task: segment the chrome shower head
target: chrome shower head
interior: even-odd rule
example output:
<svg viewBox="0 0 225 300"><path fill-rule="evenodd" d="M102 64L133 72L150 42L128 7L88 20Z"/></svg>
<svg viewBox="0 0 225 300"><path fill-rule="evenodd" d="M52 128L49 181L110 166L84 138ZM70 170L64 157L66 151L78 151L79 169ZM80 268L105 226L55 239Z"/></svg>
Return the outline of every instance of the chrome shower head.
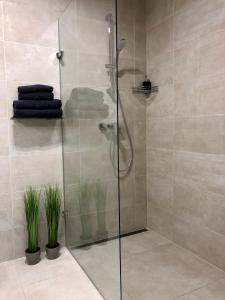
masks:
<svg viewBox="0 0 225 300"><path fill-rule="evenodd" d="M123 38L118 42L117 49L119 54L125 47L126 45L126 40L127 39Z"/></svg>

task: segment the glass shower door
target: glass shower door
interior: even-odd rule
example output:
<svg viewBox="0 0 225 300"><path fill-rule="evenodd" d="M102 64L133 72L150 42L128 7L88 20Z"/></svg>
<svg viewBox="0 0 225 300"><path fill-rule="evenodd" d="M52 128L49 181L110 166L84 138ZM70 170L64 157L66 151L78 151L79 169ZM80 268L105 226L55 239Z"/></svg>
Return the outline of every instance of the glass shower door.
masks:
<svg viewBox="0 0 225 300"><path fill-rule="evenodd" d="M59 20L60 52L61 95L63 102L64 113L63 122L63 146L66 237L66 244L72 254L93 282L105 299L117 300L121 299L120 282L120 241L118 188L117 159L117 100L116 77L116 25L115 0L104 1L74 0L70 4Z"/></svg>

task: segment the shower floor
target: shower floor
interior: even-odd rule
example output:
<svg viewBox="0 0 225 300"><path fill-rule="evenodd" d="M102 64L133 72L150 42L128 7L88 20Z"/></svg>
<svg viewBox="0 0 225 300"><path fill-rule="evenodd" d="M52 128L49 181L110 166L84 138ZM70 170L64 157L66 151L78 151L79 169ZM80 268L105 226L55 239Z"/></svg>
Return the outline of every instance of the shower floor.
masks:
<svg viewBox="0 0 225 300"><path fill-rule="evenodd" d="M61 256L56 260L52 261L48 260L44 257L40 263L34 266L29 266L24 263L24 258L19 259L2 263L0 263L0 300L75 300L103 300L103 299L80 267L66 248L62 248L61 251Z"/></svg>
<svg viewBox="0 0 225 300"><path fill-rule="evenodd" d="M152 231L145 232L122 238L121 244L122 248L122 271L123 293L123 300L204 300L225 300L225 272L210 264L192 253L180 247L156 233ZM117 263L118 260L112 255L117 255L118 251L118 240L113 240L108 242L91 246L91 247L73 250L75 256L93 280L107 300L118 300L118 289L119 285L118 278L119 267ZM109 280L106 279L110 276Z"/></svg>

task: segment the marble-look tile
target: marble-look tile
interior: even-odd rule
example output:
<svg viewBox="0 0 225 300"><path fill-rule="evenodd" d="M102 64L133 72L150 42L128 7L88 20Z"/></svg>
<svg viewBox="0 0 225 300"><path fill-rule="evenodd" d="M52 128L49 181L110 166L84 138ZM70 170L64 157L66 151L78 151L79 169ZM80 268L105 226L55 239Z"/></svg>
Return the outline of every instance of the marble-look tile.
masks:
<svg viewBox="0 0 225 300"><path fill-rule="evenodd" d="M176 116L196 116L196 115L201 109L198 99L198 94L199 92L195 84L191 85L186 83L175 83L174 86L174 96L175 108L174 108Z"/></svg>
<svg viewBox="0 0 225 300"><path fill-rule="evenodd" d="M172 212L173 208L174 196L174 188L173 181L174 181L172 177L168 177L160 176L150 175L147 182L148 182L148 204L157 208L165 209L166 210Z"/></svg>
<svg viewBox="0 0 225 300"><path fill-rule="evenodd" d="M113 19L115 14L115 9L112 0L87 0L85 1L81 0L77 0L77 14L81 17L100 21L104 22L104 16L108 14L109 12L113 14Z"/></svg>
<svg viewBox="0 0 225 300"><path fill-rule="evenodd" d="M90 55L104 55L106 56L108 52L108 33L106 29L106 25L104 17L102 16L104 18L97 20L99 21L87 18L83 18L79 17L77 21L77 27L78 33L77 40L77 44L80 53Z"/></svg>
<svg viewBox="0 0 225 300"><path fill-rule="evenodd" d="M135 230L139 230L147 228L147 201L144 201L146 202L142 204L140 203L136 203L134 209L134 222Z"/></svg>
<svg viewBox="0 0 225 300"><path fill-rule="evenodd" d="M36 0L35 3L36 5L44 7L42 8L46 10L49 10L47 11L51 12L51 10L56 11L59 13L62 13L70 2L70 0L52 0L48 1L42 0ZM20 3L24 4L31 5L33 1L31 0L21 0ZM3 0L3 2L19 3L18 2L18 0Z"/></svg>
<svg viewBox="0 0 225 300"><path fill-rule="evenodd" d="M145 0L134 0L133 4L134 6L134 26L135 30L141 32L145 32L146 30L146 12L147 4ZM145 45L145 42L144 43Z"/></svg>
<svg viewBox="0 0 225 300"><path fill-rule="evenodd" d="M153 28L148 32L147 33L149 37L148 39L147 50L148 54L151 57L162 55L166 54L167 52L171 52L173 48L173 18L171 18Z"/></svg>
<svg viewBox="0 0 225 300"><path fill-rule="evenodd" d="M79 121L80 125L80 151L87 151L96 150L100 149L102 151L107 150L109 146L108 140L107 137L107 133L106 135L99 129L99 125L101 122L101 120L81 120Z"/></svg>
<svg viewBox="0 0 225 300"><path fill-rule="evenodd" d="M174 117L173 117L167 116L169 117L159 118L149 118L147 121L147 144L149 143L151 148L172 149L173 149L174 141Z"/></svg>
<svg viewBox="0 0 225 300"><path fill-rule="evenodd" d="M133 20L134 22L135 8L134 1L126 0L120 0L117 4L117 16L118 28L120 28L120 26L124 26L133 27L134 25Z"/></svg>
<svg viewBox="0 0 225 300"><path fill-rule="evenodd" d="M56 49L44 47L15 43L9 42L5 42L6 70L6 76L7 80L27 81L38 82L53 83L51 82L59 83L58 61L56 57ZM40 65L42 66L40 69Z"/></svg>
<svg viewBox="0 0 225 300"><path fill-rule="evenodd" d="M7 156L1 156L0 159L0 194L3 195L8 195L10 192L10 170L9 157Z"/></svg>
<svg viewBox="0 0 225 300"><path fill-rule="evenodd" d="M225 150L224 134L225 136L224 117L222 116L214 116L210 117L179 117L175 118L175 135L174 139L175 147L178 150L194 152L202 153L221 154L225 154Z"/></svg>
<svg viewBox="0 0 225 300"><path fill-rule="evenodd" d="M9 230L0 231L0 238L2 245L1 244L0 255L0 262L2 262L13 259L13 232L11 229Z"/></svg>
<svg viewBox="0 0 225 300"><path fill-rule="evenodd" d="M0 120L0 150L0 154L1 156L5 156L9 154L9 137L8 122L4 120Z"/></svg>
<svg viewBox="0 0 225 300"><path fill-rule="evenodd" d="M75 184L79 182L80 174L80 167L81 169L80 162L80 153L78 152L71 152L69 153L65 153L64 158L64 172L65 184Z"/></svg>
<svg viewBox="0 0 225 300"><path fill-rule="evenodd" d="M225 199L224 195L219 194L210 192L206 193L205 194L204 209L203 209L205 213L205 225L210 229L214 231L223 235L224 237L225 233L224 221L225 207Z"/></svg>
<svg viewBox="0 0 225 300"><path fill-rule="evenodd" d="M3 41L3 3L4 2L0 1L0 41Z"/></svg>
<svg viewBox="0 0 225 300"><path fill-rule="evenodd" d="M0 194L0 204L1 202L0 211L0 231L4 231L12 229L13 225L12 218L12 203L11 199L10 194L2 194L2 191Z"/></svg>
<svg viewBox="0 0 225 300"><path fill-rule="evenodd" d="M222 0L215 1L213 4L209 1L202 0L200 1L190 1L192 2L178 0L175 4L175 10L179 10L179 13L175 15L175 41L182 41L193 40L204 32L208 31L213 27L218 25L224 22L224 18L223 9L224 4ZM199 14L196 14L196 11L199 11Z"/></svg>
<svg viewBox="0 0 225 300"><path fill-rule="evenodd" d="M40 298L48 300L54 300L52 299L58 300L62 299L66 296L66 299L70 300L74 299L74 295L80 299L87 300L99 300L103 299L87 278L81 278L79 281L79 276L75 276L77 275L73 273L68 275L70 279L69 280L63 276L55 279L43 281L43 282L36 283L25 288L24 287L26 297L32 300L40 299Z"/></svg>
<svg viewBox="0 0 225 300"><path fill-rule="evenodd" d="M191 221L200 224L204 224L206 216L208 212L208 208L206 195L202 184L196 181L191 178L187 179L175 177L174 184L174 202L173 211L174 215L181 218L181 219Z"/></svg>
<svg viewBox="0 0 225 300"><path fill-rule="evenodd" d="M7 90L6 81L0 81L0 119L6 119L8 115L7 100Z"/></svg>
<svg viewBox="0 0 225 300"><path fill-rule="evenodd" d="M175 50L174 53L174 79L175 83L180 83L187 84L189 88L190 86L190 82L192 82L195 77L198 70L198 54L197 52L195 43L191 42L190 43L186 43L181 47L180 48Z"/></svg>
<svg viewBox="0 0 225 300"><path fill-rule="evenodd" d="M224 258L225 257L224 253L223 248L225 244L225 239L224 235L219 234L214 231L212 231L205 226L202 225L195 222L191 219L185 220L178 218L174 218L173 225L173 238L174 242L180 245L186 249L188 249L212 264L223 270L225 269Z"/></svg>
<svg viewBox="0 0 225 300"><path fill-rule="evenodd" d="M179 297L178 300L212 300L210 299L217 300L224 300L225 298L225 281L224 279L220 279L222 280L217 281L199 289L193 292L182 297Z"/></svg>
<svg viewBox="0 0 225 300"><path fill-rule="evenodd" d="M49 47L58 48L58 25L57 21L58 17L58 13L53 10L50 11L43 9L43 5L38 5L38 2L35 6L32 4L27 4L11 2L4 2L4 35L5 41L17 42L22 43L28 44L32 44ZM30 30L31 27L34 30ZM26 21L29 19L29 22Z"/></svg>
<svg viewBox="0 0 225 300"><path fill-rule="evenodd" d="M173 240L173 230L174 232L173 223L173 217L172 213L168 210L152 206L154 205L148 205L148 227L165 237L170 240Z"/></svg>
<svg viewBox="0 0 225 300"><path fill-rule="evenodd" d="M167 117L173 115L174 113L175 107L174 109L175 104L174 103L177 96L176 89L174 93L174 87L171 83L167 85L161 85L158 93L152 96L148 105L146 108L147 112L147 119L149 119L152 117ZM182 99L178 99L181 101L183 100L183 96Z"/></svg>
<svg viewBox="0 0 225 300"><path fill-rule="evenodd" d="M11 122L10 134L11 140L10 139L11 149L14 154L22 154L34 152L38 152L52 153L50 152L56 153L57 150L60 151L62 146L61 142L62 136L61 121L51 120L33 120L35 119L30 120L15 120Z"/></svg>
<svg viewBox="0 0 225 300"><path fill-rule="evenodd" d="M0 80L5 80L5 71L6 73L5 68L5 53L4 46L3 42L0 41Z"/></svg>
<svg viewBox="0 0 225 300"><path fill-rule="evenodd" d="M156 150L150 149L148 149L147 154L147 158L148 164L147 168L148 176L153 175L165 177L169 177L173 175L173 152L169 150L155 149Z"/></svg>
<svg viewBox="0 0 225 300"><path fill-rule="evenodd" d="M79 72L78 75L78 80L77 84L82 87L109 87L110 85L110 79L107 73L107 71L104 64L108 63L108 56L104 55L96 55L84 53L79 53L78 56L78 63L77 68Z"/></svg>
<svg viewBox="0 0 225 300"><path fill-rule="evenodd" d="M225 163L223 155L216 155L196 153L186 152L175 152L175 173L177 177L189 179L202 183L204 190L213 192L224 195L224 184L225 180L224 167L224 163Z"/></svg>
<svg viewBox="0 0 225 300"><path fill-rule="evenodd" d="M120 291L119 284L120 286L119 265L119 242L118 238L113 240L109 241L88 247L77 249L72 250L73 255L74 255L81 265L91 277L93 281L100 291L105 299L113 299L120 300ZM101 263L104 261L104 264ZM101 265L101 268L98 267Z"/></svg>
<svg viewBox="0 0 225 300"><path fill-rule="evenodd" d="M202 45L200 42L200 45L198 49L199 61L199 76L202 77L206 77L210 74L217 75L224 73L225 67L224 59L223 55L225 47L225 42L224 44L223 38L225 35L225 31L222 31L212 35L212 38L207 39L205 44L204 39Z"/></svg>
<svg viewBox="0 0 225 300"><path fill-rule="evenodd" d="M197 97L198 113L202 115L207 115L224 114L225 110L223 98L224 94L224 88L223 83L225 79L225 77L223 74L216 76L209 76L211 77L205 79L199 80L198 81L196 88ZM190 101L193 97L189 97Z"/></svg>
<svg viewBox="0 0 225 300"><path fill-rule="evenodd" d="M135 202L141 204L146 204L147 202L147 189L146 176L135 176L135 184L134 182L135 188Z"/></svg>
<svg viewBox="0 0 225 300"><path fill-rule="evenodd" d="M148 77L152 80L153 84L157 86L167 84L172 84L174 80L174 58L172 53L166 53L168 54L152 57L147 52L147 73Z"/></svg>
<svg viewBox="0 0 225 300"><path fill-rule="evenodd" d="M105 179L109 180L113 178L114 178L114 171L111 162L109 158L109 152L107 148L107 151L103 150L103 151L96 151L81 152L81 178L85 180L92 179L100 179L102 178L102 174L104 174L105 178Z"/></svg>
<svg viewBox="0 0 225 300"><path fill-rule="evenodd" d="M145 232L136 234L122 238L121 241L121 248L122 260L124 259L122 258L127 258L132 254L141 254L147 251L150 254L153 249L162 245L166 244L170 244L171 242L157 233L151 230Z"/></svg>
<svg viewBox="0 0 225 300"><path fill-rule="evenodd" d="M147 29L149 29L153 27L167 19L168 17L172 15L173 11L173 0L153 0L151 1L147 1L146 10L147 8L147 25L146 23Z"/></svg>
<svg viewBox="0 0 225 300"><path fill-rule="evenodd" d="M191 253L173 244L165 244L154 248L150 251L143 252L142 254L134 254L129 256L122 264L122 273L124 282L123 287L134 299L150 299L154 300L158 299L169 300L175 299L186 292L190 292L195 289L207 284L224 276L224 272L210 265L206 262L200 259Z"/></svg>

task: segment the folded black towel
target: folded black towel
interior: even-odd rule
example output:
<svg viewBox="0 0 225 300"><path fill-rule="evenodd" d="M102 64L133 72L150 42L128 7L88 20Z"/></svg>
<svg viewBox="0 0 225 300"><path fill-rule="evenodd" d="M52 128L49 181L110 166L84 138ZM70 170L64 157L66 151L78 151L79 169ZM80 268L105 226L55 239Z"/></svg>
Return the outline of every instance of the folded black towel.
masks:
<svg viewBox="0 0 225 300"><path fill-rule="evenodd" d="M62 114L62 109L48 109L42 110L20 109L14 109L14 117L17 118L50 118L61 118L63 113Z"/></svg>
<svg viewBox="0 0 225 300"><path fill-rule="evenodd" d="M56 100L52 101L44 100L40 101L34 100L26 101L28 100L17 100L13 101L13 108L18 109L33 109L31 110L38 109L60 109L62 105L62 104L61 100Z"/></svg>
<svg viewBox="0 0 225 300"><path fill-rule="evenodd" d="M53 87L51 86L39 84L34 85L22 86L18 87L18 92L21 93L28 93L45 92L53 92Z"/></svg>
<svg viewBox="0 0 225 300"><path fill-rule="evenodd" d="M38 92L34 93L19 93L18 96L19 100L53 100L54 98L54 94L50 92Z"/></svg>

